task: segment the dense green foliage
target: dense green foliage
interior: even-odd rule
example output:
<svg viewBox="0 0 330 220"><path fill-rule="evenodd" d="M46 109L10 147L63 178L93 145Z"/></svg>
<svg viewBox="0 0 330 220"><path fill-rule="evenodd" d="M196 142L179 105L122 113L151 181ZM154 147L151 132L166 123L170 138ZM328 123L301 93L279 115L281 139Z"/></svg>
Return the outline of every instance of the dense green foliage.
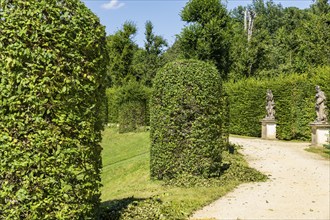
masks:
<svg viewBox="0 0 330 220"><path fill-rule="evenodd" d="M330 67L312 69L308 74L292 74L288 76L283 76L262 80L257 80L252 78L239 81L235 83L229 82L225 84L226 91L229 95L230 104L231 108L230 113L230 133L259 137L261 134L261 128L259 120L265 117L266 113L265 107L266 105L266 90L271 89L273 93L276 107L277 133L277 138L286 140L297 139L305 140L310 139L311 133L309 124L315 120L316 116L314 108L315 102L314 97L316 93L315 86L320 84L321 90L325 92L327 97L330 97L330 88L328 83L330 80Z"/></svg>
<svg viewBox="0 0 330 220"><path fill-rule="evenodd" d="M219 177L221 174L221 153L226 147L225 140L222 136L222 132L224 123L223 114L222 91L221 79L217 71L213 65L201 61L193 60L179 60L168 64L159 71L154 80L154 85L151 103L150 117L151 135L152 142L151 153L151 176L156 179L186 179L191 177L201 177L205 178L214 177Z"/></svg>
<svg viewBox="0 0 330 220"><path fill-rule="evenodd" d="M163 37L153 34L153 26L151 22L147 20L145 33L146 39L145 44L145 48L139 48L132 39L137 30L135 25L130 22L126 22L123 26L122 30L120 30L113 35L108 36L107 40L108 44L108 51L110 58L110 62L108 70L109 82L107 92L107 122L112 123L119 123L120 132L129 132L138 130L139 127L149 125L149 97L153 79L157 70L164 64L162 57L163 49L167 44Z"/></svg>
<svg viewBox="0 0 330 220"><path fill-rule="evenodd" d="M108 38L117 42L112 44L110 52L115 61L111 66L115 66L113 74L124 77L128 72L148 86L152 86L152 80L157 70L166 62L170 62L178 58L192 58L211 62L215 64L222 79L229 79L236 80L249 77L265 78L294 73L302 74L310 68L325 65L330 65L330 14L330 5L328 0L315 0L308 9L300 9L296 7L285 7L270 0L255 0L247 6L239 6L230 12L226 10L225 1L217 0L189 0L180 13L182 21L186 22L185 26L177 36L176 42L163 54L163 48L167 45L165 40L153 33L153 27L150 21L146 22L145 39L145 48L139 48L132 39L137 29L132 23L128 23L130 28L125 24L122 30ZM247 11L253 12L254 18L249 41L245 15ZM122 33L130 33L125 35Z"/></svg>
<svg viewBox="0 0 330 220"><path fill-rule="evenodd" d="M230 12L226 11L223 1L217 0L208 1L190 0L181 12L181 19L187 23L178 36L177 40L165 54L169 53L171 57L177 57L194 58L215 63L222 78L235 80L255 76L261 78L273 77L283 74L304 73L311 67L330 65L330 24L330 8L328 0L316 0L309 9L299 9L295 7L284 8L281 4L276 4L272 1L256 0L246 7L239 6ZM247 10L255 14L251 31L250 39L248 39L248 29L244 14Z"/></svg>
<svg viewBox="0 0 330 220"><path fill-rule="evenodd" d="M164 54L162 48L166 45L164 40L153 33L153 27L150 21L146 23L145 39L145 48L133 49L129 51L134 55L125 60L130 62L129 73L144 85L151 86L156 71L167 62L171 62L179 58L193 58L214 63L222 79L235 81L252 77L259 79L265 79L280 76L284 78L292 74L297 75L304 74L312 68L330 66L330 24L330 8L328 0L317 0L307 9L299 9L295 7L284 8L281 4L277 4L272 1L260 0L255 0L249 5L245 7L240 6L229 12L225 8L223 1L217 0L208 1L190 0L181 11L180 16L187 24L178 35L176 42ZM255 14L249 40L244 17L246 10ZM247 94L239 93L240 96L252 97L259 96L250 89ZM292 124L292 117L287 115L287 124ZM249 124L250 118L244 118L241 123ZM297 135L290 135L284 138L292 139ZM254 135L259 134L256 129L250 129L254 131ZM305 139L301 135L299 130L297 137ZM135 44L130 37L129 45ZM299 112L290 112L294 116ZM300 108L301 103L297 103L297 108ZM263 115L262 110L258 110L259 114ZM279 91L278 96L285 93ZM293 101L301 98L295 97ZM306 93L298 93L302 96ZM253 88L252 80L250 84ZM295 124L299 126L303 124ZM289 128L294 130L297 128Z"/></svg>
<svg viewBox="0 0 330 220"><path fill-rule="evenodd" d="M134 75L136 76L137 80L141 81L145 85L151 87L152 85L152 81L155 76L157 71L164 63L162 56L163 50L164 47L168 45L165 39L158 35L155 35L153 31L153 26L151 22L147 20L145 27L145 47L140 49L135 53L133 61L133 65Z"/></svg>
<svg viewBox="0 0 330 220"><path fill-rule="evenodd" d="M181 12L181 16L182 20L187 22L189 25L184 28L178 37L178 41L182 52L185 58L194 58L206 61L210 61L215 64L222 79L226 79L230 68L229 52L230 46L229 27L230 20L226 9L219 0L190 0Z"/></svg>
<svg viewBox="0 0 330 220"><path fill-rule="evenodd" d="M317 66L330 64L330 27L330 12L325 5L329 5L328 1L317 1L312 5L310 9L302 10L295 7L283 8L280 4L276 4L272 1L255 0L252 5L245 7L238 7L232 13L232 42L230 50L232 64L229 78L236 79L254 76L263 77L271 77L283 74L298 73L306 72L308 68ZM256 13L253 26L251 40L247 41L247 32L244 28L244 11L247 9Z"/></svg>
<svg viewBox="0 0 330 220"><path fill-rule="evenodd" d="M223 159L226 164L230 164L230 167L224 173L219 180L217 185L209 186L181 187L164 185L162 181L150 181L149 159L150 141L149 132L128 133L120 134L117 128L106 128L103 134L102 147L103 147L102 156L103 162L102 181L103 185L102 190L103 210L102 219L106 220L129 219L140 220L151 219L187 219L192 212L199 209L217 199L232 190L239 184L243 182L258 181L265 180L266 176L253 169L249 168L247 163L241 154L237 153L236 146L234 146L234 154L223 153Z"/></svg>
<svg viewBox="0 0 330 220"><path fill-rule="evenodd" d="M147 20L145 27L145 48L138 48L137 44L134 42L133 38L137 31L136 25L131 22L125 22L121 30L117 31L115 34L107 37L108 47L108 51L110 58L108 73L110 80L109 86L122 86L127 81L133 77L144 85L151 87L152 85L152 81L158 69L163 65L163 61L162 57L163 49L167 44L166 40L159 36L154 34L153 30L153 26L151 22Z"/></svg>
<svg viewBox="0 0 330 220"><path fill-rule="evenodd" d="M137 46L132 40L132 38L135 34L137 30L135 25L131 22L127 22L123 25L122 30L117 31L114 35L107 36L107 44L108 52L110 59L108 67L108 80L109 86L119 86L123 85L128 77L132 75L132 65L134 54L137 50Z"/></svg>
<svg viewBox="0 0 330 220"><path fill-rule="evenodd" d="M117 97L118 97L118 87L112 87L106 89L106 95L107 101L106 99L107 108L107 112L106 110L107 116L107 122L110 123L118 123L118 115L119 113Z"/></svg>
<svg viewBox="0 0 330 220"><path fill-rule="evenodd" d="M150 93L149 89L134 80L130 80L132 81L127 82L124 86L120 87L117 94L117 103L119 111L118 115L119 129L121 133L134 131L138 128L147 124L148 124L148 107L147 109Z"/></svg>
<svg viewBox="0 0 330 220"><path fill-rule="evenodd" d="M149 100L151 89L132 79L128 81L121 87L114 87L108 88L106 92L107 96L108 114L108 121L110 124L117 123L119 124L119 131L122 133L136 131L139 127L149 125Z"/></svg>
<svg viewBox="0 0 330 220"><path fill-rule="evenodd" d="M105 31L98 18L78 0L52 1L48 0L30 1L23 0L9 1L0 0L0 153L0 219L91 219L95 217L99 202L100 190L101 148L100 144L102 124L99 110L105 96L103 83L105 79L107 59L105 55L106 51Z"/></svg>

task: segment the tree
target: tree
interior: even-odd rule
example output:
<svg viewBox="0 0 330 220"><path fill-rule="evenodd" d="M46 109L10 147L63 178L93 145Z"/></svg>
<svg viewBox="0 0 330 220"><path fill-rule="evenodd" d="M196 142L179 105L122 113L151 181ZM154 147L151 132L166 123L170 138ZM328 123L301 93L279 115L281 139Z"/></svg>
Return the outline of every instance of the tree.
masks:
<svg viewBox="0 0 330 220"><path fill-rule="evenodd" d="M273 41L278 29L284 24L282 17L283 17L283 7L279 4L275 4L271 1L264 2L263 0L254 0L250 10L254 11L256 15L254 25L254 29L251 42L246 45L248 54L248 76L267 77L272 76L277 73L268 70L275 70L278 66L278 60L276 48Z"/></svg>
<svg viewBox="0 0 330 220"><path fill-rule="evenodd" d="M312 12L319 15L323 14L327 14L330 13L330 5L328 0L313 0L314 4L312 5L311 6Z"/></svg>
<svg viewBox="0 0 330 220"><path fill-rule="evenodd" d="M145 25L145 38L146 36L145 43L145 49L148 54L152 54L157 56L163 53L163 48L167 46L167 44L166 40L162 37L153 33L153 24L150 22L152 21L147 21Z"/></svg>
<svg viewBox="0 0 330 220"><path fill-rule="evenodd" d="M109 86L121 86L124 82L128 76L132 75L132 64L134 55L138 48L136 44L132 40L133 36L136 34L137 30L136 25L131 22L125 22L121 30L120 30L113 35L108 36L107 39L108 51L110 59L108 73L110 84Z"/></svg>
<svg viewBox="0 0 330 220"><path fill-rule="evenodd" d="M312 66L329 64L329 36L328 38L329 27L328 23L329 17L327 14L313 14L306 10L302 10L292 7L283 9L281 5L276 5L271 1L255 0L252 5L247 7L256 12L256 17L251 41L245 41L244 36L243 25L240 19L235 19L240 16L236 14L243 11L236 8L234 16L233 35L232 40L231 55L232 63L230 77L232 79L238 79L244 77L269 77L276 76L282 73L289 74L293 72L302 73Z"/></svg>
<svg viewBox="0 0 330 220"><path fill-rule="evenodd" d="M295 31L298 37L295 39L297 43L297 49L294 58L295 65L297 70L301 70L300 72L306 71L310 67L315 66L330 65L330 35L329 37L330 30L330 26L328 22L330 17L330 13L326 16L320 16L309 13L307 19L302 21L300 26Z"/></svg>
<svg viewBox="0 0 330 220"><path fill-rule="evenodd" d="M179 44L183 53L186 58L196 58L201 60L213 62L216 66L222 79L227 79L230 66L229 52L230 48L230 37L229 33L230 27L230 18L225 8L219 0L190 0L181 12L181 19L191 25L189 25L182 30L178 37Z"/></svg>
<svg viewBox="0 0 330 220"><path fill-rule="evenodd" d="M162 37L154 34L153 30L153 26L151 21L147 21L145 25L145 46L143 49L139 49L135 54L133 61L134 74L138 80L142 81L143 84L150 87L152 86L152 81L155 76L157 71L163 64L162 55L167 44L166 40Z"/></svg>
<svg viewBox="0 0 330 220"><path fill-rule="evenodd" d="M78 0L67 0L55 1L43 0L35 1L18 0L14 1L1 1L0 8L0 150L0 219L89 219L96 218L100 199L101 148L100 143L103 126L100 120L100 107L104 97L106 69L107 61L105 31L98 18Z"/></svg>
<svg viewBox="0 0 330 220"><path fill-rule="evenodd" d="M243 27L243 19L238 22L233 23L232 28L232 38L230 56L232 63L230 71L228 78L230 79L237 80L245 77L249 77L251 74L252 69L250 68L254 58L252 51L254 48L249 49L248 44L248 42L245 30L241 27ZM244 11L241 12L244 13Z"/></svg>
<svg viewBox="0 0 330 220"><path fill-rule="evenodd" d="M178 59L183 59L184 57L183 53L181 49L180 42L178 40L174 40L176 41L165 51L163 55L164 63L169 63Z"/></svg>

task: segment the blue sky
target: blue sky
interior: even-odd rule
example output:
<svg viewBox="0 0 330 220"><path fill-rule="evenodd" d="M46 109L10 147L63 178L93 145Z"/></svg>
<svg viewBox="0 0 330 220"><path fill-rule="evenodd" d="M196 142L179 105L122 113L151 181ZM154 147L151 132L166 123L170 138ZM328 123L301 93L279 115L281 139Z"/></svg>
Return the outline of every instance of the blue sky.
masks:
<svg viewBox="0 0 330 220"><path fill-rule="evenodd" d="M120 29L125 21L131 21L137 25L138 31L133 40L141 47L144 45L144 31L145 21L150 20L154 26L154 33L163 36L171 46L175 39L175 35L180 33L185 24L185 23L181 21L179 14L182 9L189 0L82 0L88 8L89 8L99 17L102 24L106 27L106 31L108 35L112 34ZM312 4L312 0L281 0L273 2L277 3L281 3L283 7L293 6L301 8L308 8ZM227 1L223 1L227 6L228 11L240 5L245 5L250 4L253 0L229 0Z"/></svg>

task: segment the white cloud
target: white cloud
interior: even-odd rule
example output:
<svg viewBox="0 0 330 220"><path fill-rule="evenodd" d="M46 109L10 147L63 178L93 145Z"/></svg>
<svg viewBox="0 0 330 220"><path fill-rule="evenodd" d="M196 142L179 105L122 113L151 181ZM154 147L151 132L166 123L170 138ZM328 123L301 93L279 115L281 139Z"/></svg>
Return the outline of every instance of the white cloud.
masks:
<svg viewBox="0 0 330 220"><path fill-rule="evenodd" d="M124 6L125 4L121 2L120 2L117 0L109 0L111 1L102 5L102 8L107 9L118 9Z"/></svg>

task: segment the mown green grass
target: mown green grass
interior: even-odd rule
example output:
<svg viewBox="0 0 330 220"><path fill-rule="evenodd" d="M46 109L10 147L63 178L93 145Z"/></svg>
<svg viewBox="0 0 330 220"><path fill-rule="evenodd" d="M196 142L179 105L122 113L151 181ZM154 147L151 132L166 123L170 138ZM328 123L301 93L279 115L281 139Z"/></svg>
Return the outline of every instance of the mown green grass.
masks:
<svg viewBox="0 0 330 220"><path fill-rule="evenodd" d="M221 186L213 187L197 187L187 188L168 186L164 185L162 182L150 180L149 164L149 151L150 145L149 132L119 134L115 128L109 128L104 131L102 144L103 150L102 154L103 160L103 164L102 181L103 185L101 198L105 206L110 204L115 205L120 212L121 216L127 211L127 203L131 202L136 205L135 201L142 201L151 197L159 199L163 205L161 208L149 207L149 212L164 212L161 216L163 215L173 219L180 219L185 218L190 215L193 211L199 209L205 205L224 195L242 182L237 180L227 181ZM134 219L146 219L150 217L144 213L142 217L134 216ZM109 217L105 219L118 219L118 217ZM122 219L131 219L127 216Z"/></svg>
<svg viewBox="0 0 330 220"><path fill-rule="evenodd" d="M330 160L330 148L322 147L310 147L306 149L305 150L312 153L315 153L319 155L328 160Z"/></svg>

